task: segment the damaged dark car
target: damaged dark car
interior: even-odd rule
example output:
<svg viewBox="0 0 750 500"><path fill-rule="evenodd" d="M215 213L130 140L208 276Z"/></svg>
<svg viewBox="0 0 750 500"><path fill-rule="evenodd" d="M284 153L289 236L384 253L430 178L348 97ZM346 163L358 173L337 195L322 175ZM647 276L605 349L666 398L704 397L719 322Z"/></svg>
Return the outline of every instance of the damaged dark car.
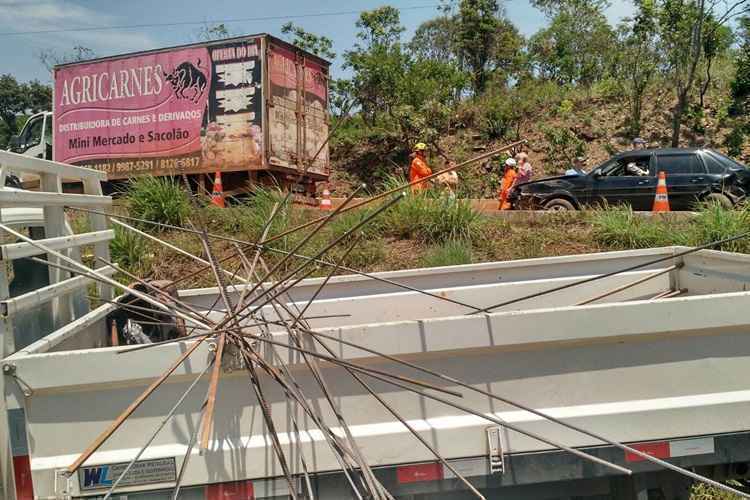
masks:
<svg viewBox="0 0 750 500"><path fill-rule="evenodd" d="M671 210L693 210L702 202L716 202L727 208L734 207L745 199L746 193L750 188L750 170L738 162L711 149L693 148L672 148L668 149L642 149L619 154L588 172L571 172L567 175L543 179L518 185L511 192L509 198L514 209L547 210L574 210L593 205L613 205L628 204L635 210L651 210L656 190L658 172L665 172Z"/></svg>

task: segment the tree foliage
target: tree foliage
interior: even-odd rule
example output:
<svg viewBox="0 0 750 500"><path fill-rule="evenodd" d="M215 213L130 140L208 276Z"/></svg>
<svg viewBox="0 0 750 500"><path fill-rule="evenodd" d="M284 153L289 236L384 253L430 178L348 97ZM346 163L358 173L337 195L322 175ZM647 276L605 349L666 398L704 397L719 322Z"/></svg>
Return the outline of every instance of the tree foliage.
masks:
<svg viewBox="0 0 750 500"><path fill-rule="evenodd" d="M18 133L20 118L27 114L51 109L51 99L52 91L50 86L36 81L25 83L20 83L10 74L0 75L0 119L2 120L0 130L0 147L4 148L7 144L10 136Z"/></svg>
<svg viewBox="0 0 750 500"><path fill-rule="evenodd" d="M289 38L291 43L305 50L321 57L326 58L331 60L336 58L336 54L333 50L333 42L330 38L312 33L307 31L303 28L290 22L281 27L281 32Z"/></svg>
<svg viewBox="0 0 750 500"><path fill-rule="evenodd" d="M45 49L40 51L37 55L37 57L42 64L51 72L56 65L72 63L95 58L97 53L92 49L81 45L73 47L70 51L61 53L55 49Z"/></svg>

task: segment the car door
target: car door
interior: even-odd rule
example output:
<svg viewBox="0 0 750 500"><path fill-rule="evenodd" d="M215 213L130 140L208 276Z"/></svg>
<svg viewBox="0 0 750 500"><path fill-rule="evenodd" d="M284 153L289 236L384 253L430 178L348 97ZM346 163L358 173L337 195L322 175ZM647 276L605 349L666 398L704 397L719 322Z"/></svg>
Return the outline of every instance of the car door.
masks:
<svg viewBox="0 0 750 500"><path fill-rule="evenodd" d="M629 204L635 211L650 210L655 193L656 181L654 173L652 156L651 152L635 153L628 154L614 158L596 170L600 173L594 176L592 201L604 202L609 205ZM628 172L627 167L629 163L634 163L640 168L648 171L648 176L637 176Z"/></svg>
<svg viewBox="0 0 750 500"><path fill-rule="evenodd" d="M670 153L659 153L656 160L658 172L665 172L671 210L693 210L701 194L707 191L711 183L711 178L699 154L694 151Z"/></svg>

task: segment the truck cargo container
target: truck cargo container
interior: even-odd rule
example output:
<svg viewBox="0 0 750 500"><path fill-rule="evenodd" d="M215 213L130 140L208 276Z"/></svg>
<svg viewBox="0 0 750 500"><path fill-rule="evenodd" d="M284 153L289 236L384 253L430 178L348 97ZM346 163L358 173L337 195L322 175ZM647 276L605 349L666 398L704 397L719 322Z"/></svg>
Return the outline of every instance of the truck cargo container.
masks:
<svg viewBox="0 0 750 500"><path fill-rule="evenodd" d="M11 151L74 165L86 166L106 172L108 181L116 181L142 175L169 176L188 173L201 187L206 187L204 175L222 171L225 190L240 190L247 187L248 182L289 186L304 172L300 192L313 195L316 182L328 179L329 164L327 143L329 62L267 34L261 34L133 53L60 65L54 68L53 110L32 116L17 137L12 140Z"/></svg>

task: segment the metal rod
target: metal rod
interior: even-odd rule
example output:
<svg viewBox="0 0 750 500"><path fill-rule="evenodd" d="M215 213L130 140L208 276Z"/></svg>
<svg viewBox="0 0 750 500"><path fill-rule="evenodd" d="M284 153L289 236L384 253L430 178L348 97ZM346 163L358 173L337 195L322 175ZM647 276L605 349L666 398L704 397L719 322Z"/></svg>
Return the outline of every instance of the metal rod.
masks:
<svg viewBox="0 0 750 500"><path fill-rule="evenodd" d="M262 279L250 290L249 294L253 294L260 286L260 283L265 281L275 272L283 266L293 253L299 250L334 218L338 215L345 206L361 188L360 185L343 204L327 216L323 218L321 223L317 226L298 243L297 243L292 251L273 266L263 279Z"/></svg>
<svg viewBox="0 0 750 500"><path fill-rule="evenodd" d="M661 293L648 300L652 301L657 300L674 297L688 292L689 291L685 288L677 290L669 290Z"/></svg>
<svg viewBox="0 0 750 500"><path fill-rule="evenodd" d="M625 290L670 272L683 266L680 264L678 265L674 265L652 274L646 276L632 282L623 285L578 303L575 305L585 305L596 301L614 294Z"/></svg>
<svg viewBox="0 0 750 500"><path fill-rule="evenodd" d="M206 402L204 401L200 408L198 421L195 428L192 432L185 456L184 456L173 492L172 499L170 500L177 500L183 479L194 447L197 442L198 435L202 426L202 422L205 414L205 408Z"/></svg>
<svg viewBox="0 0 750 500"><path fill-rule="evenodd" d="M750 236L750 231L734 236L715 241L696 247L679 252L669 256L659 258L646 262L588 278L524 296L509 300L468 313L470 315L485 312L490 312L499 308L529 299L538 297L577 286L639 269L663 262L676 259L696 252L718 246Z"/></svg>
<svg viewBox="0 0 750 500"><path fill-rule="evenodd" d="M484 496L461 474L440 455L438 451L425 439L390 405L378 394L354 371L347 369L351 376L390 413L403 425L407 428L414 437L418 440L447 468L479 499L486 500ZM317 338L313 337L331 356L337 357L334 351L328 346Z"/></svg>
<svg viewBox="0 0 750 500"><path fill-rule="evenodd" d="M172 408L162 420L153 433L143 446L128 464L123 472L118 477L106 493L103 500L108 500L114 491L136 462L155 439L160 432L178 409L213 363L212 359L194 380L184 393L180 397Z"/></svg>
<svg viewBox="0 0 750 500"><path fill-rule="evenodd" d="M302 270L310 264L312 260L322 256L332 248L367 224L404 198L405 194L395 197L384 204L371 214L366 217L350 229L330 243L316 254L312 259L305 262L266 289L264 292L245 305L244 309L249 308L252 304L277 287L286 280L290 278ZM276 294L274 298L279 295L281 294Z"/></svg>
<svg viewBox="0 0 750 500"><path fill-rule="evenodd" d="M491 422L508 428L516 432L527 436L556 448L561 449L589 461L608 467L624 474L630 474L633 472L625 468L563 444L547 438L533 432L524 430L516 426L491 415L481 413L463 405L456 403L435 395L418 391L408 386L381 376L372 374L367 375L387 383L401 388L427 398L437 401L469 414L479 417Z"/></svg>

